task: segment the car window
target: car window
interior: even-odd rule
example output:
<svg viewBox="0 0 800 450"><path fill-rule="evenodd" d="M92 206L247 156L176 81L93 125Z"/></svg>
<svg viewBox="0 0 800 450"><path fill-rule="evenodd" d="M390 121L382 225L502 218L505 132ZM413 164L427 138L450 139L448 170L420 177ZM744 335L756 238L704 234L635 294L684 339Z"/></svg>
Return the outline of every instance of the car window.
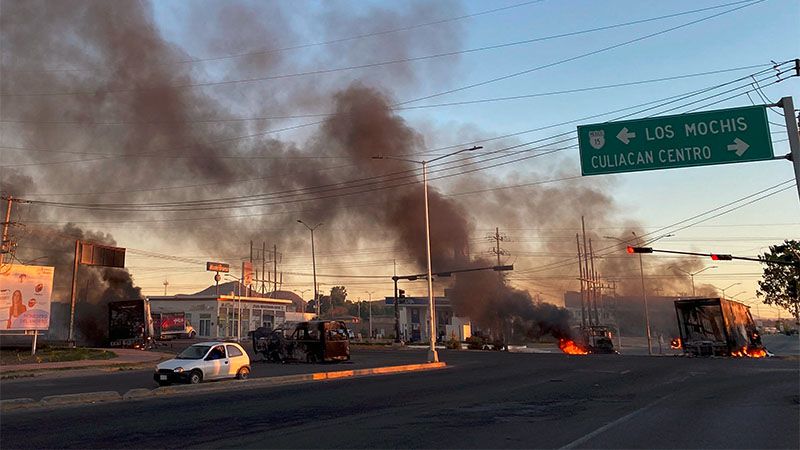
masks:
<svg viewBox="0 0 800 450"><path fill-rule="evenodd" d="M220 345L215 347L214 347L209 354L208 358L209 360L224 359L225 357L225 353L224 346Z"/></svg>
<svg viewBox="0 0 800 450"><path fill-rule="evenodd" d="M204 345L192 345L177 355L177 359L201 359L207 352L210 346Z"/></svg>
<svg viewBox="0 0 800 450"><path fill-rule="evenodd" d="M227 348L228 353L229 357L233 357L242 356L243 353L236 346L228 345Z"/></svg>

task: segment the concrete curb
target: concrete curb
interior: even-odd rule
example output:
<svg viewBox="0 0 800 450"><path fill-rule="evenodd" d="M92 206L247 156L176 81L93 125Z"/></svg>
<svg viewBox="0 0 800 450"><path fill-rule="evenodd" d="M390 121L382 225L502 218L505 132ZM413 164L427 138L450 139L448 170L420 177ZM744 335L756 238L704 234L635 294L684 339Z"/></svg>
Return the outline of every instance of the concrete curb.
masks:
<svg viewBox="0 0 800 450"><path fill-rule="evenodd" d="M128 400L146 398L155 396L153 390L144 388L139 388L135 389L131 389L121 396L123 400Z"/></svg>
<svg viewBox="0 0 800 450"><path fill-rule="evenodd" d="M0 412L15 410L67 405L91 404L96 403L150 399L160 397L219 392L235 389L240 390L276 386L377 375L384 375L417 371L442 369L446 367L446 362L429 363L379 367L374 368L302 374L260 378L248 380L235 380L210 384L192 385L179 385L159 387L151 390L145 388L131 389L122 395L114 391L109 391L49 396L38 402L29 398L10 399L0 401Z"/></svg>
<svg viewBox="0 0 800 450"><path fill-rule="evenodd" d="M0 400L0 411L7 411L11 410L28 408L32 407L39 406L39 402L37 402L31 398L15 398L17 399Z"/></svg>
<svg viewBox="0 0 800 450"><path fill-rule="evenodd" d="M64 405L71 404L96 403L101 402L118 401L122 399L119 393L115 391L102 391L100 392L96 392L75 394L57 395L44 397L40 402L42 406Z"/></svg>

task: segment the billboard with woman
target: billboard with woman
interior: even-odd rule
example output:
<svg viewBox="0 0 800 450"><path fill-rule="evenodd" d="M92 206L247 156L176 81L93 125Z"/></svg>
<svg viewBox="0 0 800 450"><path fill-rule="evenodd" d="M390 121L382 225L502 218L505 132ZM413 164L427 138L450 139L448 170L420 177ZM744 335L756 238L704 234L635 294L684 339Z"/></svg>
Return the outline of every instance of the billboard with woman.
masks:
<svg viewBox="0 0 800 450"><path fill-rule="evenodd" d="M50 313L50 306L52 291L54 268L46 266L30 266L15 264L0 272L0 330L45 330L49 329Z"/></svg>

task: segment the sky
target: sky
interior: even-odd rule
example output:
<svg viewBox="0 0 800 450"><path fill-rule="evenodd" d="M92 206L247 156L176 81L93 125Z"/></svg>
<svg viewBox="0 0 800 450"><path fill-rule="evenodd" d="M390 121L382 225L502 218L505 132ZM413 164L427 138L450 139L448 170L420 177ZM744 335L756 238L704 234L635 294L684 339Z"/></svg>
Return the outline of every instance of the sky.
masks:
<svg viewBox="0 0 800 450"><path fill-rule="evenodd" d="M407 52L410 57L480 48L528 40L533 42L459 54L394 66L358 69L310 76L323 83L375 82L385 76L394 82L382 87L399 103L449 91L453 92L402 105L408 107L516 96L526 98L397 111L411 126L425 134L425 148L432 149L512 134L516 136L485 142L483 152L576 130L577 125L612 120L626 113L607 113L721 84L768 68L773 63L800 57L800 40L791 38L800 20L800 3L790 0L769 0L758 2L695 1L512 1L455 1L423 18L405 13L414 8L424 9L425 4L387 1L283 2L275 18L276 29L264 29L265 40L237 40L237 21L212 22L209 2L160 1L149 4L161 34L192 57L203 58L332 40L373 31L370 14L384 19L388 29L410 27L396 36L444 26L442 22L415 28L419 24L445 20L448 26L458 27L458 38L427 48L417 42ZM632 222L650 233L795 177L789 160L748 163L585 177L561 181L600 190L612 198L616 223L603 223L608 235L618 236ZM658 240L657 248L753 256L784 239L800 238L800 200L795 186L724 215L673 232L674 226L654 235L675 234ZM135 283L148 295L168 293L192 293L210 284L213 275L194 265L148 256L145 252L199 259L235 259L161 239L141 229L108 226L120 246L140 250L127 253ZM485 237L497 227L505 236L503 261L528 272L510 274L511 282L560 305L562 290L575 288L574 275L566 271L550 278L533 278L529 272L537 267L536 246L551 240L572 239L580 223L569 223L556 228L524 227L481 210L471 241L474 251L486 252L493 244ZM318 273L335 273L337 262L348 261L350 273L389 274L396 261L399 273L419 270L409 258L394 255L392 242L350 245L339 238L327 240L325 225L316 234ZM510 185L580 175L578 148L566 148L555 159L545 156L492 170L491 176ZM696 277L694 281L727 289L728 296L753 304L761 267L757 262L720 262ZM769 70L757 77L761 89L708 106L724 96L694 105L705 110L770 103L789 95L800 105L800 85L795 77L776 84ZM285 287L309 296L310 248L279 249ZM389 39L393 36L371 36L336 44L288 50L298 67L335 64L337 52L356 51L361 40ZM319 277L323 292L340 283L347 286L352 300L391 295L391 280ZM197 24L207 20L210 27L230 26L230 41L198 47ZM768 110L775 156L788 153L784 120L775 107ZM468 191L474 179L431 181L445 195ZM225 79L234 60L203 65L201 79ZM232 116L254 114L260 99L244 96L230 107ZM557 92L718 71L724 72L641 84L565 93ZM276 134L282 140L300 143L314 136L314 126ZM348 57L341 65L364 64L393 58L392 52ZM663 270L663 255L646 255L645 264L651 271ZM308 118L272 121L271 128L308 123ZM320 112L319 106L299 105L289 114ZM658 115L667 107L646 112L631 109L634 118ZM359 18L339 27L330 24L347 15ZM410 295L425 295L424 284L408 288ZM389 78L385 71L410 71L406 77ZM739 7L744 8L692 24L687 23ZM626 26L615 25L670 15L675 16ZM240 32L260 33L243 20ZM778 310L761 307L761 316L776 315ZM220 230L225 239L235 238L235 232ZM509 188L524 197L527 187ZM423 154L428 157L445 154L435 150ZM241 243L240 255L247 254L247 243ZM665 114L687 112L689 106ZM586 227L596 227L589 215ZM274 83L294 83L294 78Z"/></svg>

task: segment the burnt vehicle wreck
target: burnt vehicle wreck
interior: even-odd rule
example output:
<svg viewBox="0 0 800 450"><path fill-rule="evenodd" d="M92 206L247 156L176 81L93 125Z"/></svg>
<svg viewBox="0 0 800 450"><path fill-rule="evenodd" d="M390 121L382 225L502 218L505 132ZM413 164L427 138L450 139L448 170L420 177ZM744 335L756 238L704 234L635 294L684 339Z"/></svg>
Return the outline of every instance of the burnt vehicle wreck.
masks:
<svg viewBox="0 0 800 450"><path fill-rule="evenodd" d="M768 354L762 343L748 306L735 301L718 298L704 298L702 299L688 299L675 301L680 338L671 343L672 348L682 348L685 355L696 356L764 357Z"/></svg>
<svg viewBox="0 0 800 450"><path fill-rule="evenodd" d="M349 337L348 330L344 322L336 321L313 320L315 321L302 322L292 325L283 325L273 330L267 327L260 327L252 332L252 339L254 352L261 355L263 360L271 362L309 362L307 363L346 361L350 359Z"/></svg>

